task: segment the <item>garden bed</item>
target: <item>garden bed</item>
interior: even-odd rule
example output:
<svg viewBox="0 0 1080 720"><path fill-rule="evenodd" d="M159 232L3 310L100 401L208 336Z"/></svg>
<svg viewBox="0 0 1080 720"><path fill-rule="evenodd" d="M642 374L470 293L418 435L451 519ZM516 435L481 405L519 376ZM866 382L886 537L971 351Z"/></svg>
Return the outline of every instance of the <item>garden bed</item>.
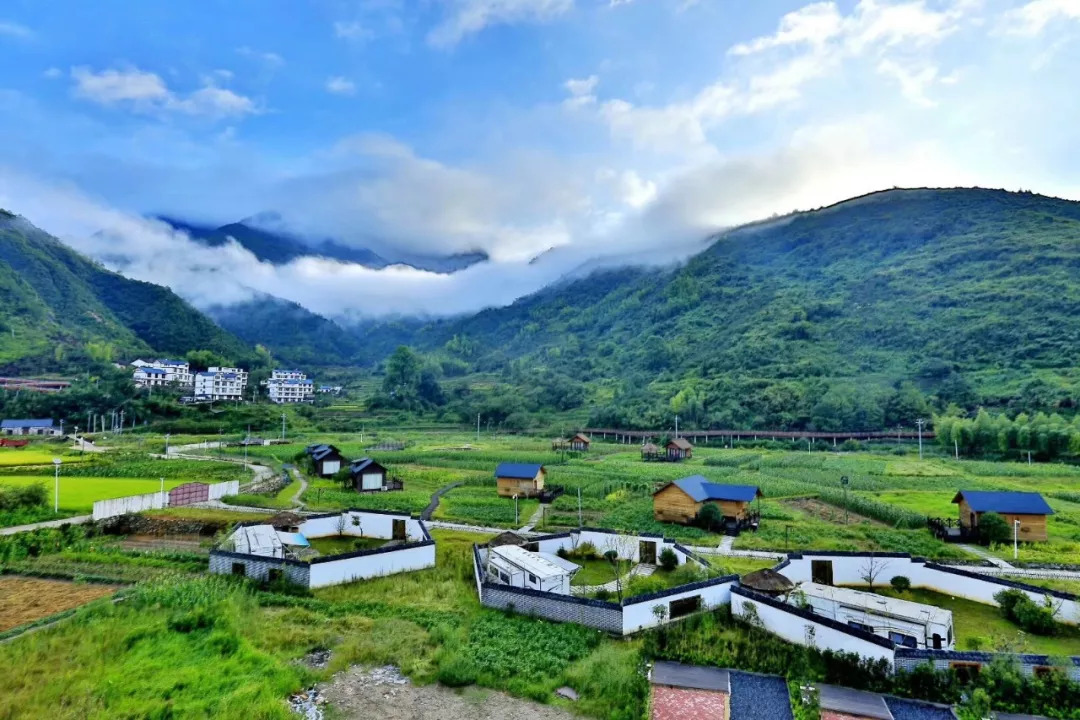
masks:
<svg viewBox="0 0 1080 720"><path fill-rule="evenodd" d="M0 632L45 618L58 613L76 608L96 599L113 594L119 587L111 585L81 583L12 576L0 576Z"/></svg>

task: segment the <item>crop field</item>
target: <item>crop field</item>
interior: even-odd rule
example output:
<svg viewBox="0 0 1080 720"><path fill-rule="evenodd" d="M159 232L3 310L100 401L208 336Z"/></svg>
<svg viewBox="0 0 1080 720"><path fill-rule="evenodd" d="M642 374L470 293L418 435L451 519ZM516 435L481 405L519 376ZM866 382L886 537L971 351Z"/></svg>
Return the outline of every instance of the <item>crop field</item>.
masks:
<svg viewBox="0 0 1080 720"><path fill-rule="evenodd" d="M0 449L0 467L40 465L47 465L51 468L54 458L60 458L64 464L83 462L89 459L87 455L66 454L66 448L56 447L57 452L35 449Z"/></svg>
<svg viewBox="0 0 1080 720"><path fill-rule="evenodd" d="M95 599L113 594L118 589L114 586L11 576L1 576L0 581L0 632L81 606Z"/></svg>
<svg viewBox="0 0 1080 720"><path fill-rule="evenodd" d="M98 500L110 499L159 491L161 484L158 479L97 477L68 477L61 474L60 483L60 510L89 513L92 509L93 503ZM0 483L11 485L26 485L40 483L45 485L49 494L49 508L53 504L55 487L52 477L13 475L2 475L0 479ZM189 481L185 480L166 479L164 485L167 490Z"/></svg>

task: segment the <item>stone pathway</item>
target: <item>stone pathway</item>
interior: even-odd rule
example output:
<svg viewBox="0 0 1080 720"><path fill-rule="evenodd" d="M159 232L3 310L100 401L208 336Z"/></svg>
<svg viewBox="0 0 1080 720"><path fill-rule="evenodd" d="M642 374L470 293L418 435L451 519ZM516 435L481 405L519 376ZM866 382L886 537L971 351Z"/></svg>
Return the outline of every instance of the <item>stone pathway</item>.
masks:
<svg viewBox="0 0 1080 720"><path fill-rule="evenodd" d="M1006 561L993 555L983 548L972 545L962 544L957 546L963 550L983 559L1002 569L1013 569L1012 565Z"/></svg>
<svg viewBox="0 0 1080 720"><path fill-rule="evenodd" d="M536 524L540 522L543 516L545 506L542 503L531 516L527 524L521 527L517 532L522 533L526 533L532 531Z"/></svg>
<svg viewBox="0 0 1080 720"><path fill-rule="evenodd" d="M306 504L301 500L303 493L308 489L308 482L305 475L295 468L290 468L293 477L300 482L300 487L290 499L290 502L294 508L301 509L305 508Z"/></svg>
<svg viewBox="0 0 1080 720"><path fill-rule="evenodd" d="M421 512L420 520L428 521L438 506L442 495L459 486L463 485L463 482L459 481L440 488L431 496L431 500L427 507ZM502 532L500 530L496 532Z"/></svg>
<svg viewBox="0 0 1080 720"><path fill-rule="evenodd" d="M610 593L617 593L620 580L613 580L602 585L586 586L571 586L572 593L576 595L590 595L602 589L606 590ZM633 577L646 577L651 575L657 570L655 565L637 564L621 579L624 589Z"/></svg>

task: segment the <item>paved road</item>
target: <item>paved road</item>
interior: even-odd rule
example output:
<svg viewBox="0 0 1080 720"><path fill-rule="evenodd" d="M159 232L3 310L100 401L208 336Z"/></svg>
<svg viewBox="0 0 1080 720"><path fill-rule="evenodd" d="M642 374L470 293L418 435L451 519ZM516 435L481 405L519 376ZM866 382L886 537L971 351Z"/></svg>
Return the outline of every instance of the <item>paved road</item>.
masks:
<svg viewBox="0 0 1080 720"><path fill-rule="evenodd" d="M439 504L441 496L448 492L454 488L463 485L463 482L459 481L450 484L438 489L431 497L430 503L422 512L420 518L425 521L429 521L430 518ZM501 532L500 529L495 532Z"/></svg>
<svg viewBox="0 0 1080 720"><path fill-rule="evenodd" d="M294 478L300 481L300 487L295 494L291 497L290 502L294 508L302 509L307 505L300 499L308 487L308 482L306 476L293 466L290 470Z"/></svg>
<svg viewBox="0 0 1080 720"><path fill-rule="evenodd" d="M32 524L0 528L0 535L9 535L36 530L42 528L57 527L68 524L82 524L92 521L92 515L84 515L65 518L58 520L46 521Z"/></svg>
<svg viewBox="0 0 1080 720"><path fill-rule="evenodd" d="M983 548L977 546L966 544L960 544L959 548L993 564L997 567L1004 569L1012 569L1013 567L1010 563L993 555Z"/></svg>
<svg viewBox="0 0 1080 720"><path fill-rule="evenodd" d="M517 532L521 533L524 532L529 532L533 530L536 524L540 522L543 516L545 505L540 504L537 509L530 517L526 525L522 526Z"/></svg>

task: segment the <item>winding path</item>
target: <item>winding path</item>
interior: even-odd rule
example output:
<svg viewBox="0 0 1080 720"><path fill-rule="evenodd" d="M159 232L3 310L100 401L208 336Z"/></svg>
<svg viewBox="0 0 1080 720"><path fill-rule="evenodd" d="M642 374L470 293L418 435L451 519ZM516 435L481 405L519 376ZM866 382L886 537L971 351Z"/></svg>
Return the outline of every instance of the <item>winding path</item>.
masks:
<svg viewBox="0 0 1080 720"><path fill-rule="evenodd" d="M443 495L451 490L464 484L461 480L439 488L431 497L429 505L421 512L420 519L425 521L429 521L432 515L439 505L440 500ZM501 529L497 529L496 533L504 531Z"/></svg>

